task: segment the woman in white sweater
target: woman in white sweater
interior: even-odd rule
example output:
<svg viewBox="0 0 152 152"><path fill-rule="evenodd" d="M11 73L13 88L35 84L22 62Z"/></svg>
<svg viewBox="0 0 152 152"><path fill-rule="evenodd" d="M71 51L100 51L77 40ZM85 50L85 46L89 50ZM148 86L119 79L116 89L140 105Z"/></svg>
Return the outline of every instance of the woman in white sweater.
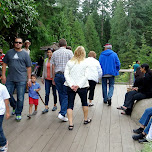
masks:
<svg viewBox="0 0 152 152"><path fill-rule="evenodd" d="M91 119L88 119L88 111L87 94L87 88L89 87L88 78L88 65L86 61L85 60L86 53L84 47L82 46L78 46L75 51L74 53L74 57L70 60L68 61L66 66L64 75L66 80L65 85L68 86L67 92L68 94L68 103L67 114L69 122L69 126L68 128L69 130L73 130L74 125L73 124L73 110L76 93L80 96L83 109L84 115L84 124L87 124L91 122Z"/></svg>
<svg viewBox="0 0 152 152"><path fill-rule="evenodd" d="M89 76L88 74L89 86L88 90L89 92L89 98L88 96L89 102L89 106L93 106L92 101L94 98L94 94L96 83L98 83L98 80L102 78L102 70L100 64L98 60L96 60L96 53L94 51L90 51L88 55L88 58L86 60L88 64L89 68L88 69Z"/></svg>

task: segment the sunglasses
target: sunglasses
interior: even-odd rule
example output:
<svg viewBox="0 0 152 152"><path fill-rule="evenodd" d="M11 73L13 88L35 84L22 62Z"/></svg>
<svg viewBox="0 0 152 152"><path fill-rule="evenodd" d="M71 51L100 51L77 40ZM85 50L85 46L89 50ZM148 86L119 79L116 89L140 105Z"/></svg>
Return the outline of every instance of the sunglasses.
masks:
<svg viewBox="0 0 152 152"><path fill-rule="evenodd" d="M20 43L18 44L22 44L22 42L14 42L15 44Z"/></svg>

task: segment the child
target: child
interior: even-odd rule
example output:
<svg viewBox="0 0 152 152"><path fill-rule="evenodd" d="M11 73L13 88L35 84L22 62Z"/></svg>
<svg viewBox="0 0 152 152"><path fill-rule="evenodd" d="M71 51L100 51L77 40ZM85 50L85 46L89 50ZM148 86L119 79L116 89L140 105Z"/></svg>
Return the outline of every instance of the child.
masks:
<svg viewBox="0 0 152 152"><path fill-rule="evenodd" d="M9 100L10 96L5 86L0 83L0 151L7 152L8 148L8 143L4 135L2 125L5 111L6 108L6 119L8 119L10 115L9 112ZM1 70L0 73L0 79L1 81L2 74Z"/></svg>
<svg viewBox="0 0 152 152"><path fill-rule="evenodd" d="M29 110L29 115L28 113L27 117L31 118L32 115L36 115L37 113L38 102L39 96L37 92L40 91L40 87L39 83L36 82L36 75L34 74L32 74L31 77L32 86L30 87L29 88L29 105L30 103ZM32 112L33 103L35 105L35 109L33 113Z"/></svg>

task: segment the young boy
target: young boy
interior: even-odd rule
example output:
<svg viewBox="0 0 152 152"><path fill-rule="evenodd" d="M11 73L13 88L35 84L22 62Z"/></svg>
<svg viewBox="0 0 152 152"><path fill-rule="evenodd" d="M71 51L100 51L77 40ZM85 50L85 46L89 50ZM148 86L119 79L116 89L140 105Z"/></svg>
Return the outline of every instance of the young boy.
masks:
<svg viewBox="0 0 152 152"><path fill-rule="evenodd" d="M32 86L30 87L29 88L29 106L30 104L29 109L29 115L28 113L27 117L31 118L32 115L36 115L37 114L38 100L39 98L38 91L40 91L40 87L39 83L36 82L36 75L34 74L32 74L31 77ZM35 105L35 109L33 113L32 112L33 103Z"/></svg>
<svg viewBox="0 0 152 152"><path fill-rule="evenodd" d="M5 86L0 83L0 152L3 151L3 152L7 152L8 148L8 143L3 132L3 130L2 125L5 111L6 108L6 119L8 119L10 115L9 112L9 100L10 96ZM1 81L2 74L1 70L0 73L0 79Z"/></svg>

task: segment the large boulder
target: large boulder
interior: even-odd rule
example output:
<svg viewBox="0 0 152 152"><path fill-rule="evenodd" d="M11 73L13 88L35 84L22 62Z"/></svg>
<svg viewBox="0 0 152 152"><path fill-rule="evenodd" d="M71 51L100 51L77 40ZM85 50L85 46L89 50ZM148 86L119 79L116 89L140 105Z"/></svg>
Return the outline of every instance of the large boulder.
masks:
<svg viewBox="0 0 152 152"><path fill-rule="evenodd" d="M152 107L152 98L148 98L150 99L144 99L139 101L134 104L134 107L131 115L131 119L133 119L137 124L139 120L143 114L145 110L146 109L150 107Z"/></svg>

